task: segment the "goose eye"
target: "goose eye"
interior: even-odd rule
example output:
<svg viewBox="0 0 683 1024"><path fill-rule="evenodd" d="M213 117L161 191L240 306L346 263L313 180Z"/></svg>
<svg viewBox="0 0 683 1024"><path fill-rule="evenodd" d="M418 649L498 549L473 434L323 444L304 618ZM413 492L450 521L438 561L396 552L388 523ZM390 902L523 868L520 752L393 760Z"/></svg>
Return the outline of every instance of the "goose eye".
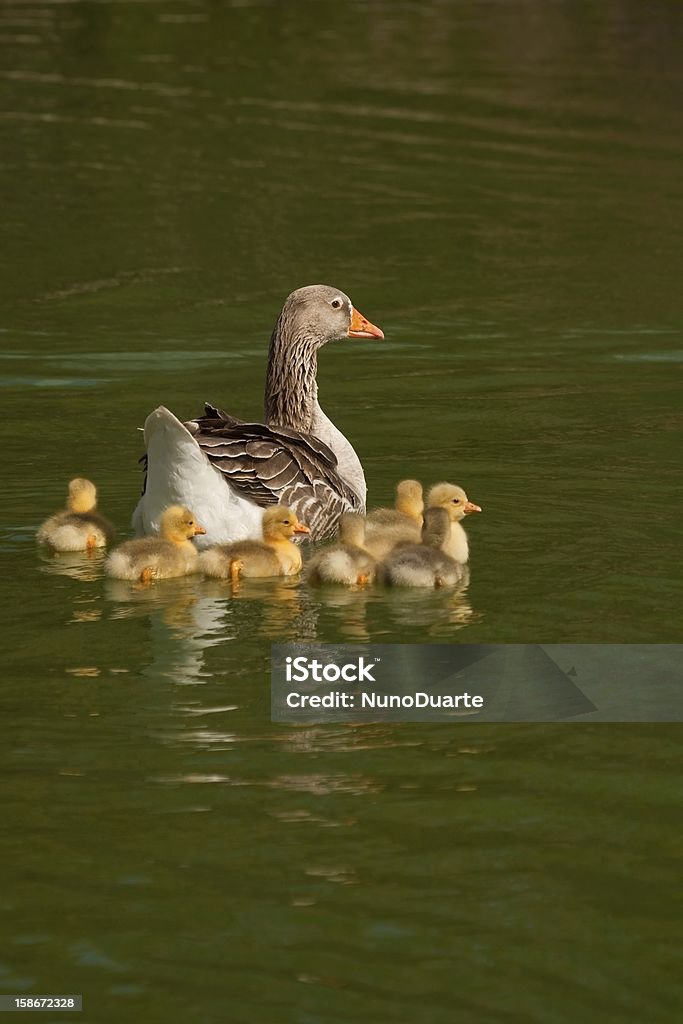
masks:
<svg viewBox="0 0 683 1024"><path fill-rule="evenodd" d="M288 520L284 520L283 523L285 525L290 525L290 521Z"/></svg>
<svg viewBox="0 0 683 1024"><path fill-rule="evenodd" d="M336 298L331 301L331 305L334 309L338 309L341 308L342 304L342 300L338 298Z"/></svg>
<svg viewBox="0 0 683 1024"><path fill-rule="evenodd" d="M460 499L458 498L454 498L453 501L454 504L458 504L460 501Z"/></svg>

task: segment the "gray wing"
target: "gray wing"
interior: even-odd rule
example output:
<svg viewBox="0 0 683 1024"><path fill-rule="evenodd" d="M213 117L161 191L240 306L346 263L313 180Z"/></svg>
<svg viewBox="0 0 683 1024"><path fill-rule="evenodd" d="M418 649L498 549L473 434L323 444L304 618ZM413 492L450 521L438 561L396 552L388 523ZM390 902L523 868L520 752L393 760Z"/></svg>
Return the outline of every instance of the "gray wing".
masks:
<svg viewBox="0 0 683 1024"><path fill-rule="evenodd" d="M336 456L326 445L314 436L283 428L243 422L207 405L206 415L185 424L192 433L197 443L214 467L221 472L232 488L249 500L262 507L273 504L284 504L293 507L301 521L310 528L312 540L324 539L335 532L340 516L346 511L365 511L361 499L339 475Z"/></svg>

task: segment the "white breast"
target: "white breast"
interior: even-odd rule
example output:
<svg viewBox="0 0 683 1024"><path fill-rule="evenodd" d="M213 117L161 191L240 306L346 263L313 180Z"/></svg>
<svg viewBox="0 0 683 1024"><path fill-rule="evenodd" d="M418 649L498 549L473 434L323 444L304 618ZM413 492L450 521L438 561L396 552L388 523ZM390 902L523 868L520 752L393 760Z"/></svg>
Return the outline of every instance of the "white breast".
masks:
<svg viewBox="0 0 683 1024"><path fill-rule="evenodd" d="M451 523L450 535L444 549L445 553L457 561L462 564L467 564L469 555L467 534L462 526L459 522Z"/></svg>
<svg viewBox="0 0 683 1024"><path fill-rule="evenodd" d="M311 433L325 443L334 453L338 461L338 470L339 474L361 499L364 507L366 502L367 488L362 465L355 450L349 441L324 413L316 401L311 427Z"/></svg>

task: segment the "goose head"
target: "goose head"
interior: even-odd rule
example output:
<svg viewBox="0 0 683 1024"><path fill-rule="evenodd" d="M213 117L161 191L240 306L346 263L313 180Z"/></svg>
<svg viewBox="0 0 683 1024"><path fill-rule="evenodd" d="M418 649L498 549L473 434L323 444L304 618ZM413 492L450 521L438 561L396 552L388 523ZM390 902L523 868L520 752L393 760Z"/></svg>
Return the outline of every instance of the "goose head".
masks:
<svg viewBox="0 0 683 1024"><path fill-rule="evenodd" d="M446 510L451 522L457 522L461 520L467 515L483 511L481 507L470 501L462 488L456 485L444 482L435 485L430 489L427 499L428 507L433 508L439 507Z"/></svg>
<svg viewBox="0 0 683 1024"><path fill-rule="evenodd" d="M87 479L83 478L76 478L71 480L68 486L68 490L67 507L69 512L77 514L85 514L91 512L96 508L97 496L97 491L95 485Z"/></svg>
<svg viewBox="0 0 683 1024"><path fill-rule="evenodd" d="M426 510L424 516L424 522L422 530L422 545L432 548L441 548L448 538L450 530L450 518L446 509L439 507L431 507Z"/></svg>
<svg viewBox="0 0 683 1024"><path fill-rule="evenodd" d="M306 432L310 431L317 403L317 352L326 343L347 338L384 338L383 332L364 317L354 308L348 296L336 288L325 285L311 285L293 291L286 300L271 336L264 399L265 423Z"/></svg>
<svg viewBox="0 0 683 1024"><path fill-rule="evenodd" d="M309 528L299 521L294 511L290 507L278 505L269 508L263 513L262 527L263 539L268 543L275 544L290 540L294 534L306 534L310 532Z"/></svg>
<svg viewBox="0 0 683 1024"><path fill-rule="evenodd" d="M319 284L300 288L291 293L285 301L275 332L293 342L299 340L316 349L331 341L341 340L345 338L384 338L383 332L355 309L347 295L340 290L331 286Z"/></svg>
<svg viewBox="0 0 683 1024"><path fill-rule="evenodd" d="M163 513L160 524L160 534L163 539L178 545L183 545L192 537L205 534L206 530L198 524L192 512L187 508L180 506L170 506Z"/></svg>

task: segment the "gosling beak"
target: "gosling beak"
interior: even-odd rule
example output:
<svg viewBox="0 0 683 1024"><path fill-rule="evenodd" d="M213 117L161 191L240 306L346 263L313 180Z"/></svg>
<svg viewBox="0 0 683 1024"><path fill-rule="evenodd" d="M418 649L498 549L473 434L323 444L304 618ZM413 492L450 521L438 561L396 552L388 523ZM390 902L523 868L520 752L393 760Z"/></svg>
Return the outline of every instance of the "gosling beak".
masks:
<svg viewBox="0 0 683 1024"><path fill-rule="evenodd" d="M472 502L469 501L465 503L463 511L465 515L466 515L478 512L482 512L481 507Z"/></svg>
<svg viewBox="0 0 683 1024"><path fill-rule="evenodd" d="M196 525L194 530L194 534L195 536L200 535L205 535L206 533L206 529L199 525Z"/></svg>
<svg viewBox="0 0 683 1024"><path fill-rule="evenodd" d="M298 523L293 527L294 533L305 534L310 534L310 529L302 523Z"/></svg>
<svg viewBox="0 0 683 1024"><path fill-rule="evenodd" d="M348 331L348 337L355 338L374 338L383 339L384 335L383 331L369 321L352 306L352 316L350 325Z"/></svg>

